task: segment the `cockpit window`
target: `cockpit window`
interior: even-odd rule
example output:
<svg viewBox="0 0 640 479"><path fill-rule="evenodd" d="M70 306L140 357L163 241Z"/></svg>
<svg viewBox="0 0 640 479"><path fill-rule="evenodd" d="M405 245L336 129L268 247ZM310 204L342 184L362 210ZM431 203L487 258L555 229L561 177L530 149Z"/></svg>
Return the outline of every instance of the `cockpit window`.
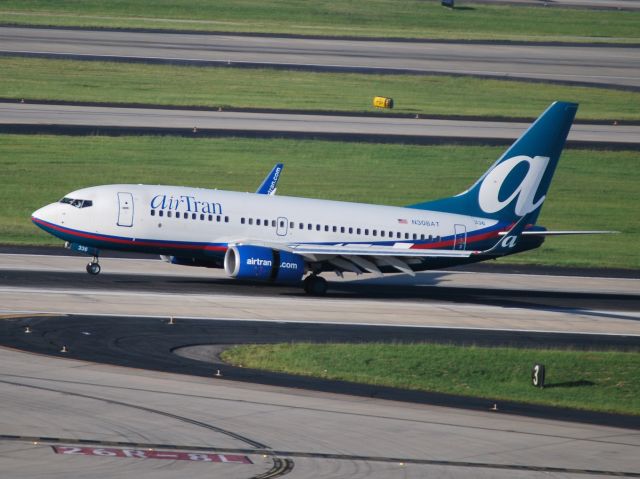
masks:
<svg viewBox="0 0 640 479"><path fill-rule="evenodd" d="M82 208L91 207L92 205L92 200L74 199L69 197L65 197L60 200L60 203L67 204L69 204L77 208Z"/></svg>

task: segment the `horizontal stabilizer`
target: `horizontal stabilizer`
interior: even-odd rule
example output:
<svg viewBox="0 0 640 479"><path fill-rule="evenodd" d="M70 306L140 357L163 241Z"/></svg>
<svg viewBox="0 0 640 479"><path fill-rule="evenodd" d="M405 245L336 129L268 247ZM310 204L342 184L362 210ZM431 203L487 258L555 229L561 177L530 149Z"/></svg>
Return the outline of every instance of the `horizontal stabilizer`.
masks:
<svg viewBox="0 0 640 479"><path fill-rule="evenodd" d="M540 231L532 230L527 231L523 231L521 234L524 236L551 236L574 235L580 235L603 234L619 234L619 231L591 230L561 230L557 231L539 230ZM500 232L498 236L504 236L510 233L508 232Z"/></svg>

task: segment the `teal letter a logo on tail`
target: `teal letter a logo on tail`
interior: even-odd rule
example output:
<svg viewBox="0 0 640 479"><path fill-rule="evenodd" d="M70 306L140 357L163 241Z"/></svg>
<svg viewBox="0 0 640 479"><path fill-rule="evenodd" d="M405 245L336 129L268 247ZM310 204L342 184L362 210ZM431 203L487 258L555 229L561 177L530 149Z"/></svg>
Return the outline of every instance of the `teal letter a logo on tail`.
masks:
<svg viewBox="0 0 640 479"><path fill-rule="evenodd" d="M526 214L534 212L530 217L531 223L535 224L544 200L578 107L576 103L555 102L545 111L469 189L453 197L411 205L412 208L460 214L493 219L506 223L513 223Z"/></svg>

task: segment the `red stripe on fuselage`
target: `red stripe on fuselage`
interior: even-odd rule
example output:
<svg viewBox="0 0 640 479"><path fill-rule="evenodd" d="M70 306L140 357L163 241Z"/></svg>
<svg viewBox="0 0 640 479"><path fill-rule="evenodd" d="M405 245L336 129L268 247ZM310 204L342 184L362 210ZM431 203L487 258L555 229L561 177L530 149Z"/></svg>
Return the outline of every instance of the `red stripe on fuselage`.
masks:
<svg viewBox="0 0 640 479"><path fill-rule="evenodd" d="M63 227L32 217L34 223L42 225L47 228L76 237L89 239L111 243L130 245L145 246L161 248L180 249L195 249L209 251L226 251L228 247L224 246L201 244L184 244L172 242L167 242L156 240L137 240L94 234L78 231Z"/></svg>
<svg viewBox="0 0 640 479"><path fill-rule="evenodd" d="M410 249L436 249L454 245L454 239L443 241L431 243L414 244ZM496 230L472 236L468 236L466 240L467 245L476 241L480 241L493 238L497 238L499 236L499 232L500 231Z"/></svg>

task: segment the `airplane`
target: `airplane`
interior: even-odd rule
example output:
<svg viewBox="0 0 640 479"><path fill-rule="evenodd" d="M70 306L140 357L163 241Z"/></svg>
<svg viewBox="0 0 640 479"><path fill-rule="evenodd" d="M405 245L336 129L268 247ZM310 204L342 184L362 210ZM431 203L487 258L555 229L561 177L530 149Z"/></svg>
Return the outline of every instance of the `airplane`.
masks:
<svg viewBox="0 0 640 479"><path fill-rule="evenodd" d="M577 109L578 104L558 101L551 104L470 188L455 196L399 207L274 195L283 165L277 164L255 193L248 193L176 186L119 184L88 187L67 194L59 201L40 208L32 214L32 221L45 231L63 240L71 250L93 257L86 270L93 275L100 273L99 256L101 249L157 254L173 264L221 268L232 278L285 283L302 281L306 294L323 296L329 287L321 273L370 273L377 276L396 271L414 276L417 271L443 268L488 260L538 248L549 235L610 233L605 231L548 231L536 223Z"/></svg>

